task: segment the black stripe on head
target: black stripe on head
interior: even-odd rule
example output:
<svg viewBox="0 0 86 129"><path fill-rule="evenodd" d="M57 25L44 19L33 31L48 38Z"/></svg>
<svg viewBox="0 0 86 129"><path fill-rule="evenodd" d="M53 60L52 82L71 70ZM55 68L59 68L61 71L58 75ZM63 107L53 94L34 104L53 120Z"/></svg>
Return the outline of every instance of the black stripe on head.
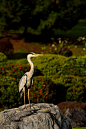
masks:
<svg viewBox="0 0 86 129"><path fill-rule="evenodd" d="M33 52L28 53L34 55L36 54Z"/></svg>

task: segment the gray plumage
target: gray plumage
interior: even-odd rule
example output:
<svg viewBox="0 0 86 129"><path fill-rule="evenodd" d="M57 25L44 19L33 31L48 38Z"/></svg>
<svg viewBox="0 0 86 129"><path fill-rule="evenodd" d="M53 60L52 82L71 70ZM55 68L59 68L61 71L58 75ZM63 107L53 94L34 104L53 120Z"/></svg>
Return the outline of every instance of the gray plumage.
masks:
<svg viewBox="0 0 86 129"><path fill-rule="evenodd" d="M29 94L29 90L30 88L33 84L33 79L34 69L34 65L32 61L31 60L32 56L33 57L41 56L43 54L36 54L32 52L31 53L27 55L27 59L30 64L31 68L30 71L25 73L22 77L19 82L19 89L20 97L22 97L24 93L24 105L25 103L25 92L27 88L28 90L28 95L29 105L30 103Z"/></svg>
<svg viewBox="0 0 86 129"><path fill-rule="evenodd" d="M24 93L23 87L24 88L25 86L26 89L30 89L30 88L33 84L33 77L34 76L30 77L30 72L26 72L22 77L19 83L19 89L20 97L22 97Z"/></svg>

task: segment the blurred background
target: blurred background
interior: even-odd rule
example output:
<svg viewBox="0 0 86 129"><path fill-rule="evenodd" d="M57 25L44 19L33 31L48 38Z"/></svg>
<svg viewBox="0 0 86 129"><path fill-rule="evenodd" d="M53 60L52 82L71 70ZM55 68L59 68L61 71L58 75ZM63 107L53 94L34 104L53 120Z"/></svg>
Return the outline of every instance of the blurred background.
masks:
<svg viewBox="0 0 86 129"><path fill-rule="evenodd" d="M29 52L43 53L45 55L42 57L38 57L32 60L35 66L34 81L34 85L31 89L30 96L31 94L31 102L35 103L40 102L50 102L56 104L63 102L68 102L63 110L63 105L59 106L64 113L68 106L73 108L78 107L82 109L86 110L86 0L27 0L2 0L0 3L0 106L0 110L4 110L6 108L10 108L17 107L23 104L23 98L20 99L18 88L18 84L20 79L25 72L30 70L30 67L27 62L26 57ZM69 102L73 102L71 107ZM77 107L76 103L81 103ZM80 106L83 102L85 106Z"/></svg>

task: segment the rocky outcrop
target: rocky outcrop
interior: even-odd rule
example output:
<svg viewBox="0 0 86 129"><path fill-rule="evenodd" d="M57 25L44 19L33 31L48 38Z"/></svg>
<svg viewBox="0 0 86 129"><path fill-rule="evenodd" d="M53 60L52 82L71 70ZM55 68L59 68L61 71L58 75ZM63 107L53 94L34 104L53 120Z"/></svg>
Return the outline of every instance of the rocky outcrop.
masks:
<svg viewBox="0 0 86 129"><path fill-rule="evenodd" d="M75 109L70 109L68 108L64 114L70 121L73 128L74 126L75 128L78 127L86 127L86 112L83 110L77 108Z"/></svg>
<svg viewBox="0 0 86 129"><path fill-rule="evenodd" d="M1 112L0 113L0 129L72 129L70 121L66 118L60 110L58 106L53 104L43 103L40 103L36 104L32 104L31 108L30 109L29 104L21 106L18 108L8 109Z"/></svg>

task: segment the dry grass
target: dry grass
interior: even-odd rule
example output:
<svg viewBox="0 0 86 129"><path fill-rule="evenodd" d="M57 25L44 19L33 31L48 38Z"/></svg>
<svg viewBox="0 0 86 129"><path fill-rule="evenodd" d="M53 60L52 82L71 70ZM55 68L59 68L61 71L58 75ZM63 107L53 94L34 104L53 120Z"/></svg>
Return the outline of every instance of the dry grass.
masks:
<svg viewBox="0 0 86 129"><path fill-rule="evenodd" d="M10 39L10 41L13 45L14 49L14 53L27 53L31 52L40 53L44 53L45 54L50 53L49 49L52 45L52 43L45 43L47 44L43 43L45 44L38 42L25 42L25 40L23 39ZM86 50L83 50L83 47L79 45L78 44L76 49L75 46L76 45L70 45L70 50L74 53L72 54L76 56L83 55L81 56L86 55ZM45 47L45 49L41 49L44 47Z"/></svg>
<svg viewBox="0 0 86 129"><path fill-rule="evenodd" d="M17 40L11 39L10 41L13 45L14 49L14 53L20 53L18 52L22 53L20 52L24 53L28 53L32 51L35 52L39 52L40 54L42 50L40 45L37 44L39 43L28 43L23 40L25 39Z"/></svg>

